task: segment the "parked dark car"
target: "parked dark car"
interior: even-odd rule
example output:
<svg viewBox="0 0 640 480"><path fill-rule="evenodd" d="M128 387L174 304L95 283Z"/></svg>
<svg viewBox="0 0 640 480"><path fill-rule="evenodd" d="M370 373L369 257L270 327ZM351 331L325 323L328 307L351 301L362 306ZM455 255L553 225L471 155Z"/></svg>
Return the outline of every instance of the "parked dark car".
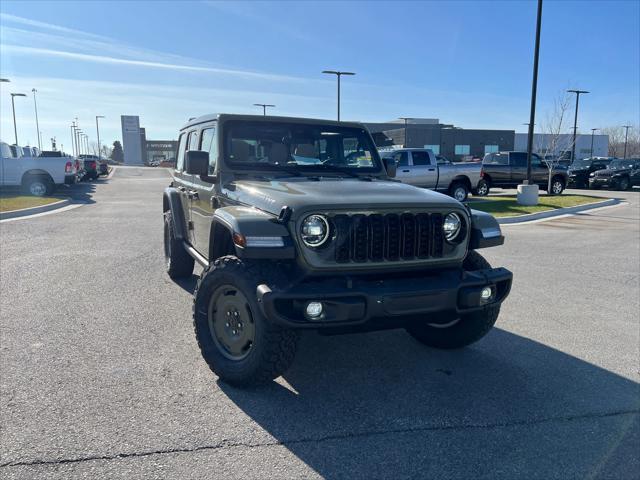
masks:
<svg viewBox="0 0 640 480"><path fill-rule="evenodd" d="M78 156L80 160L83 164L85 174L84 178L89 180L93 180L97 179L99 175L98 170L98 164L99 160L98 156L94 155L86 154L82 154Z"/></svg>
<svg viewBox="0 0 640 480"><path fill-rule="evenodd" d="M107 163L104 161L102 161L99 165L99 175L102 175L107 176L109 172L109 168Z"/></svg>
<svg viewBox="0 0 640 480"><path fill-rule="evenodd" d="M640 158L633 158L631 159L616 159L610 162L607 168L591 173L589 179L589 184L590 188L597 189L604 187L612 188L620 190L627 190L634 186L640 185Z"/></svg>
<svg viewBox="0 0 640 480"><path fill-rule="evenodd" d="M574 161L571 165L568 170L569 181L568 185L577 188L589 188L589 178L590 174L598 170L606 169L607 167L614 158L612 157L593 157Z"/></svg>
<svg viewBox="0 0 640 480"><path fill-rule="evenodd" d="M246 385L270 381L285 372L294 359L299 330L310 329L332 334L402 327L422 344L441 349L460 348L479 340L491 330L512 283L512 273L503 268L492 268L476 249L501 245L504 239L498 223L491 215L473 210L446 195L392 180L397 167L394 161L382 162L367 128L357 123L281 117L220 114L194 118L181 128L174 179L163 195L165 267L170 278L191 278L195 260L204 267L194 292L193 324L200 351L211 369L226 383Z"/></svg>
<svg viewBox="0 0 640 480"><path fill-rule="evenodd" d="M512 151L510 152L499 152L486 154L482 163L481 177L487 182L488 188L515 188L527 178L527 152ZM547 190L548 186L549 170L541 157L536 154L532 154L532 174L533 180L542 190ZM557 195L563 192L568 182L567 168L559 165L552 168L550 193Z"/></svg>

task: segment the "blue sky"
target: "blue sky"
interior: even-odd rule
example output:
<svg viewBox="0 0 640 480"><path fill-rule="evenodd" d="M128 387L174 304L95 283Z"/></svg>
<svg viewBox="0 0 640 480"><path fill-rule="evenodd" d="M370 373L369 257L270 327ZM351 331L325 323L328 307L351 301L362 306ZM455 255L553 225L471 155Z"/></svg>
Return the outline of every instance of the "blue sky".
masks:
<svg viewBox="0 0 640 480"><path fill-rule="evenodd" d="M329 2L162 2L90 1L80 2L3 0L0 4L0 74L13 82L0 84L0 133L3 141L14 142L9 92L28 92L29 98L15 99L20 144L37 144L31 89L36 87L41 131L45 139L55 136L69 151L70 141L69 125L75 116L95 140L95 115L106 115L101 124L101 138L109 143L120 137L120 114L139 115L150 139L171 139L188 117L215 112L260 113L253 103L274 103L278 114L325 118L335 118L335 80L319 73L325 69L352 70L358 75L344 79L342 93L342 116L344 120L383 121L403 116L435 118L467 128L502 128L523 131L522 123L528 121L536 5L535 1ZM559 92L568 87L592 91L581 100L579 126L583 129L640 122L640 1L544 1L539 87L538 118L544 117Z"/></svg>

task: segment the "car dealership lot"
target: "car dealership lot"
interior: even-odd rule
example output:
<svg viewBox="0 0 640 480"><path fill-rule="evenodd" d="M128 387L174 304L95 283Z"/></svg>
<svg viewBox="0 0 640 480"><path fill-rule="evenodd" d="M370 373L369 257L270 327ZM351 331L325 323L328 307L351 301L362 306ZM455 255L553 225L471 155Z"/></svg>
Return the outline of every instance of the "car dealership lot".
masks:
<svg viewBox="0 0 640 480"><path fill-rule="evenodd" d="M244 391L219 384L200 356L191 326L191 294L196 277L176 285L163 270L161 192L169 182L166 169L118 168L111 182L97 185L90 204L67 212L0 225L0 377L1 476L5 478L136 477L179 478L287 478L294 477L373 478L407 477L484 478L635 478L640 470L640 415L638 303L640 191L597 193L626 199L629 204L533 224L505 226L506 246L483 252L491 262L512 269L515 283L495 328L484 340L461 352L427 350L401 331L334 337L304 334L295 364L285 376L266 388Z"/></svg>

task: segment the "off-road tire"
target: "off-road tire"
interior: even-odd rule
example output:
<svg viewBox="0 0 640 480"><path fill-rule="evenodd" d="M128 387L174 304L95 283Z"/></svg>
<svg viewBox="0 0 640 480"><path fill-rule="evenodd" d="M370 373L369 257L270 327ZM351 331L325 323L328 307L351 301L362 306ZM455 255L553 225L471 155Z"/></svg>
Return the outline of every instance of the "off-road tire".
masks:
<svg viewBox="0 0 640 480"><path fill-rule="evenodd" d="M24 178L22 186L23 192L28 195L37 196L48 196L52 194L55 188L55 185L51 179L51 178L45 175L29 175ZM37 185L38 187L38 193L34 193L31 188Z"/></svg>
<svg viewBox="0 0 640 480"><path fill-rule="evenodd" d="M423 323L413 325L407 328L408 333L421 343L431 347L442 349L458 349L469 345L479 340L487 334L494 325L498 317L500 309L500 305L493 305L478 311L463 315L457 322L445 327L438 327ZM491 268L490 264L479 254L474 251L469 251L462 267L467 271L473 271Z"/></svg>
<svg viewBox="0 0 640 480"><path fill-rule="evenodd" d="M166 271L170 278L175 279L188 277L192 275L194 267L194 260L184 248L183 243L176 238L171 210L164 213L164 243L165 265Z"/></svg>
<svg viewBox="0 0 640 480"><path fill-rule="evenodd" d="M234 256L224 256L219 258L211 265L205 269L198 282L194 293L193 310L193 322L195 334L203 357L212 371L224 382L232 385L245 387L267 383L283 374L293 362L297 348L298 335L295 331L278 326L266 319L261 310L256 297L256 288L263 283L271 286L280 281L271 263L245 262ZM223 285L231 285L243 294L247 301L247 307L254 325L254 339L245 357L234 360L224 353L212 330L209 315L211 297Z"/></svg>

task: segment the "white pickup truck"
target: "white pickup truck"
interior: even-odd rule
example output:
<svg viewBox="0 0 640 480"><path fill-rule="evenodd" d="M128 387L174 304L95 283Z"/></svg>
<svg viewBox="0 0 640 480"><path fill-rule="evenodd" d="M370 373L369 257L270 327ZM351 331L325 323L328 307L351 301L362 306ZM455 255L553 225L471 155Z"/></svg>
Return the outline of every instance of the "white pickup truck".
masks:
<svg viewBox="0 0 640 480"><path fill-rule="evenodd" d="M43 196L52 194L56 186L62 184L74 184L77 180L77 170L76 163L73 158L61 152L42 152L49 153L45 156L18 156L22 149L13 149L6 143L0 141L0 186L21 186L24 192L36 196Z"/></svg>
<svg viewBox="0 0 640 480"><path fill-rule="evenodd" d="M442 192L447 193L459 201L465 201L469 193L482 196L488 194L488 186L480 176L482 163L454 163L435 155L430 149L418 148L404 148L384 152L380 152L381 157L393 159L397 165L396 179L409 184Z"/></svg>

